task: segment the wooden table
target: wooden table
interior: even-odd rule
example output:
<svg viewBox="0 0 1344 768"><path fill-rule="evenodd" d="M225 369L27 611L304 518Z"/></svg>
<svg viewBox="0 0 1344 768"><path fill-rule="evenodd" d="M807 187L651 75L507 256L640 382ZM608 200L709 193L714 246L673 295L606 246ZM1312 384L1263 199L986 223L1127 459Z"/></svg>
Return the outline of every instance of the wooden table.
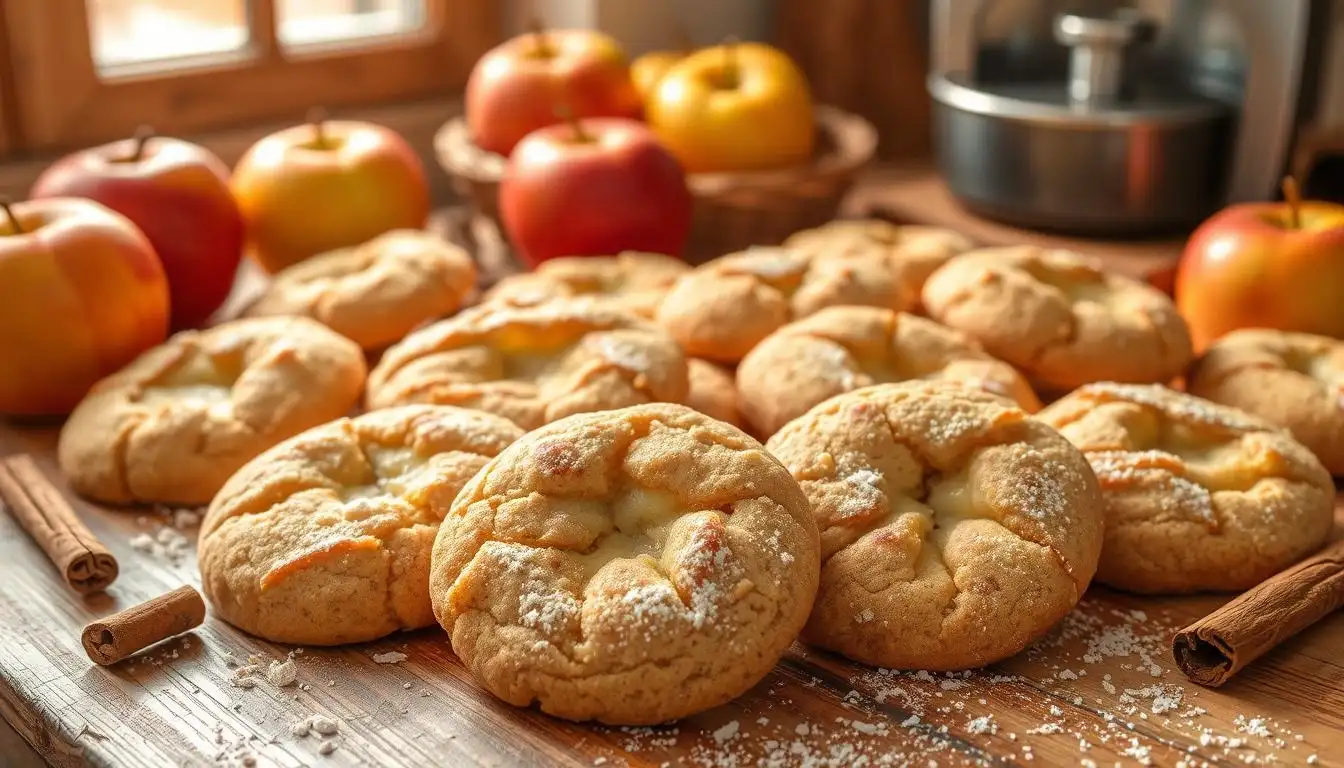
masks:
<svg viewBox="0 0 1344 768"><path fill-rule="evenodd" d="M0 714L53 765L502 766L635 766L1078 765L1304 765L1315 754L1321 765L1344 765L1344 614L1332 616L1273 652L1217 692L1190 684L1173 668L1169 642L1173 631L1218 606L1225 598L1146 599L1095 588L1057 629L1024 653L985 670L954 675L881 671L796 645L765 680L736 701L678 724L660 728L611 728L574 724L501 704L477 686L454 656L443 633L431 629L338 649L291 648L254 639L211 617L196 631L108 669L91 665L79 644L78 631L87 622L197 579L191 521L162 510L113 510L80 505L91 528L109 545L122 564L122 576L108 593L85 601L64 587L49 563L8 515L0 514ZM228 659L283 659L292 652L299 666L299 685L234 687ZM59 485L52 454L55 425L0 425L0 455L29 452ZM339 721L340 733L330 739L292 734L291 725L315 714ZM393 650L407 654L404 662L379 665L372 656Z"/></svg>

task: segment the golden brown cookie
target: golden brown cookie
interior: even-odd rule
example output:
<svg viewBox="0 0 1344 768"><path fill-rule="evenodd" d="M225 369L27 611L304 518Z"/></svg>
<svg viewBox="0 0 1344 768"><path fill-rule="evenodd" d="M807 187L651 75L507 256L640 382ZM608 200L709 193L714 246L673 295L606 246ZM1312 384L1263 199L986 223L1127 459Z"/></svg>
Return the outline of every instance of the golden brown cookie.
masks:
<svg viewBox="0 0 1344 768"><path fill-rule="evenodd" d="M517 306L532 306L558 299L589 299L648 318L654 317L658 306L677 279L691 269L687 263L671 256L640 252L627 252L612 256L577 256L544 261L532 271L503 278L485 294L483 303L502 303Z"/></svg>
<svg viewBox="0 0 1344 768"><path fill-rule="evenodd" d="M702 413L740 428L742 424L736 389L732 373L713 363L696 358L687 359L689 388L685 404Z"/></svg>
<svg viewBox="0 0 1344 768"><path fill-rule="evenodd" d="M674 341L656 326L634 315L585 302L556 302L535 306L479 306L422 329L387 350L370 375L367 398L370 409L410 403L452 404L501 414L528 430L567 415L657 401L681 402L688 390L686 360Z"/></svg>
<svg viewBox="0 0 1344 768"><path fill-rule="evenodd" d="M1187 377L1187 388L1192 394L1243 410L1289 431L1319 458L1332 475L1344 475L1344 341L1324 336L1262 329L1234 331L1216 341L1194 365Z"/></svg>
<svg viewBox="0 0 1344 768"><path fill-rule="evenodd" d="M230 475L259 453L304 430L346 414L357 404L367 369L358 345L313 320L300 317L239 319L204 331L182 331L94 386L62 427L58 449L60 467L74 489L82 495L108 503L156 502L195 505L208 503Z"/></svg>
<svg viewBox="0 0 1344 768"><path fill-rule="evenodd" d="M896 310L911 310L919 304L919 285L931 260L928 253L949 254L961 243L959 236L942 230L919 228L892 247L859 248L833 231L830 235L799 233L796 248L757 247L709 261L678 280L660 307L656 318L691 355L729 363L738 362L753 346L779 327L829 306L848 305L876 306ZM836 237L837 244L830 248L823 246L828 237Z"/></svg>
<svg viewBox="0 0 1344 768"><path fill-rule="evenodd" d="M496 696L519 707L537 703L543 711L565 718L619 724L653 724L681 718L730 701L758 682L785 652L805 620L818 584L818 541L805 497L786 470L753 439L735 428L677 404L651 404L600 413L575 415L529 433L490 462L462 491L442 525L434 550L430 586L435 613L463 664Z"/></svg>
<svg viewBox="0 0 1344 768"><path fill-rule="evenodd" d="M434 624L428 588L431 553L438 527L459 491L476 472L523 433L515 424L492 414L444 406L405 406L332 421L291 438L251 461L230 479L214 500L202 524L198 549L203 588L217 616L250 633L275 642L327 645L369 641L401 629L413 629Z"/></svg>
<svg viewBox="0 0 1344 768"><path fill-rule="evenodd" d="M1171 594L1204 591L1237 591L1249 588L1321 546L1332 527L1334 495L1332 480L1319 461L1290 435L1246 413L1157 385L1099 383L1086 386L1044 409L1038 418L1057 428L1087 455L1101 484L1107 507L1105 539L1097 580L1136 593Z"/></svg>
<svg viewBox="0 0 1344 768"><path fill-rule="evenodd" d="M457 312L474 290L477 273L475 265L467 251L431 233L413 230L393 230L363 244L322 254L287 268L274 275L265 293L246 311L249 316L299 315L312 317L369 350L379 349L402 338L422 322Z"/></svg>
<svg viewBox="0 0 1344 768"><path fill-rule="evenodd" d="M956 381L1012 399L1030 413L1042 407L1027 381L1011 366L988 355L967 336L926 319L906 313L871 307L846 306L829 308L785 326L766 338L743 359L736 372L743 413L760 434L769 435L827 398L867 386L916 379Z"/></svg>
<svg viewBox="0 0 1344 768"><path fill-rule="evenodd" d="M967 237L951 230L926 226L898 225L879 219L848 220L840 219L818 227L797 232L784 241L783 245L811 257L852 254L869 254L888 261L899 268L909 294L918 300L923 284L934 271L953 256L971 249L974 245Z"/></svg>
<svg viewBox="0 0 1344 768"><path fill-rule="evenodd" d="M923 289L923 303L931 317L974 338L991 354L1016 366L1043 390L1067 390L1093 381L1166 382L1178 375L1193 356L1188 328L1169 297L1146 283L1103 270L1089 258L1067 251L1020 246L980 249L953 258L930 277Z"/></svg>
<svg viewBox="0 0 1344 768"><path fill-rule="evenodd" d="M979 667L1018 653L1075 607L1095 571L1102 540L1102 499L1094 476L1082 454L1063 437L1004 398L947 382L907 382L869 387L829 399L775 434L766 444L803 486L820 529L823 566L817 599L802 639L865 663L889 668L951 670Z"/></svg>

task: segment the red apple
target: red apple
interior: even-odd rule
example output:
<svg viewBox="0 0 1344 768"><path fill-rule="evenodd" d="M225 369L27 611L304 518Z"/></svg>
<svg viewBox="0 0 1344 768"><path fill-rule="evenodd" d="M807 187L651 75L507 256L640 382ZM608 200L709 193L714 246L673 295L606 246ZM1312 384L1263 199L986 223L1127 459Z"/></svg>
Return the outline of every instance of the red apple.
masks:
<svg viewBox="0 0 1344 768"><path fill-rule="evenodd" d="M245 236L244 222L228 186L229 169L218 157L199 145L142 131L137 137L73 153L56 162L41 175L33 187L30 198L81 197L97 201L130 219L148 238L163 265L170 291L172 327L178 329L198 326L223 304L233 287Z"/></svg>
<svg viewBox="0 0 1344 768"><path fill-rule="evenodd" d="M32 416L67 415L93 384L166 338L169 317L169 290L162 267L149 241L129 219L91 200L74 198L51 198L17 203L0 211L0 414Z"/></svg>
<svg viewBox="0 0 1344 768"><path fill-rule="evenodd" d="M1230 206L1202 223L1189 238L1178 267L1175 283L1176 304L1189 325L1197 352L1222 335L1238 328L1260 327L1344 337L1344 206L1323 202L1284 203L1249 203Z"/></svg>
<svg viewBox="0 0 1344 768"><path fill-rule="evenodd" d="M626 250L681 255L691 226L692 202L681 167L640 121L616 118L600 118L550 126L529 134L512 153L500 190L500 211L507 235L523 259L531 266L561 256L615 254Z"/></svg>
<svg viewBox="0 0 1344 768"><path fill-rule="evenodd" d="M593 30L538 30L510 39L490 50L478 61L469 78L465 94L465 116L472 141L483 149L508 157L520 140L532 131L561 121L554 112L556 104L564 104L577 117L640 117L642 109L640 97L631 78L626 58L619 44L609 36Z"/></svg>

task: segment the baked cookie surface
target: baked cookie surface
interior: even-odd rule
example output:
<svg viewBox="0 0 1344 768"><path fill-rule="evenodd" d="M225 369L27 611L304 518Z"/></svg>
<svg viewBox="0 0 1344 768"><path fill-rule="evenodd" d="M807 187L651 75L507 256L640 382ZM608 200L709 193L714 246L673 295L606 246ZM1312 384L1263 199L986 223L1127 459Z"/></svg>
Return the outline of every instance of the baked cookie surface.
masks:
<svg viewBox="0 0 1344 768"><path fill-rule="evenodd" d="M204 591L219 617L252 634L275 642L327 645L369 641L399 630L434 624L428 588L430 557L438 527L460 489L486 463L523 434L520 428L499 416L446 406L403 406L327 423L287 440L253 460L232 477L212 503L202 525L198 551Z"/></svg>
<svg viewBox="0 0 1344 768"><path fill-rule="evenodd" d="M823 563L819 591L802 639L861 662L887 668L953 670L980 667L1017 653L1048 630L1075 606L1094 574L1102 541L1102 496L1084 456L1063 437L1004 398L951 383L907 382L874 386L831 398L784 427L769 440L766 448L785 464L808 496L820 531Z"/></svg>
<svg viewBox="0 0 1344 768"><path fill-rule="evenodd" d="M300 317L240 319L205 330L180 332L93 387L62 427L58 449L59 465L74 489L82 495L108 503L156 502L192 505L207 504L232 473L269 447L306 429L348 413L357 404L367 372L363 354L355 343L313 320Z"/></svg>
<svg viewBox="0 0 1344 768"><path fill-rule="evenodd" d="M767 674L794 639L812 604L818 571L818 536L802 492L782 465L743 432L677 404L650 404L612 411L572 416L532 432L502 452L463 489L441 527L434 549L430 587L435 613L463 664L496 696L519 707L537 703L543 711L563 718L618 724L650 724L674 720L719 705L741 694Z"/></svg>
<svg viewBox="0 0 1344 768"><path fill-rule="evenodd" d="M474 290L478 270L467 251L431 233L414 230L393 230L363 244L318 255L274 274L265 293L246 310L249 316L301 315L313 318L371 351L399 340L421 323L459 310Z"/></svg>
<svg viewBox="0 0 1344 768"><path fill-rule="evenodd" d="M1192 367L1187 377L1187 388L1194 395L1243 410L1289 431L1319 458L1332 475L1344 475L1344 341L1325 336L1260 329L1249 329L1232 332L1215 341Z"/></svg>
<svg viewBox="0 0 1344 768"><path fill-rule="evenodd" d="M370 409L410 403L448 404L480 409L504 416L528 430L568 415L657 401L680 402L688 390L686 359L674 341L656 326L629 313L578 301L552 302L536 306L478 306L417 331L387 350L369 377L367 400Z"/></svg>
<svg viewBox="0 0 1344 768"><path fill-rule="evenodd" d="M499 303L517 306L532 306L559 299L587 299L648 318L654 317L658 306L677 279L692 268L680 259L660 254L639 252L626 252L614 256L568 257L544 261L530 272L507 276L494 285L483 298L483 303Z"/></svg>
<svg viewBox="0 0 1344 768"><path fill-rule="evenodd" d="M1031 413L1042 407L1027 381L1011 365L991 357L967 336L926 319L906 313L872 307L844 306L827 308L780 328L751 350L738 366L736 375L741 406L748 420L762 434L771 435L790 421L830 397L867 386L916 379L958 381L1014 400Z"/></svg>
<svg viewBox="0 0 1344 768"><path fill-rule="evenodd" d="M1105 543L1096 579L1111 586L1142 593L1171 594L1205 591L1239 591L1255 585L1324 544L1332 525L1335 490L1329 475L1312 453L1285 432L1241 411L1159 386L1100 383L1086 386L1045 408L1038 418L1055 427L1086 454L1095 471L1106 501Z"/></svg>
<svg viewBox="0 0 1344 768"><path fill-rule="evenodd" d="M742 423L737 392L732 373L713 363L697 358L687 359L689 389L685 400L685 404L700 412L741 429Z"/></svg>
<svg viewBox="0 0 1344 768"><path fill-rule="evenodd" d="M1178 375L1192 358L1190 333L1169 297L1145 283L1100 269L1096 261L1072 252L1021 246L980 249L956 257L937 270L923 286L923 304L931 317L974 338L991 354L1017 367L1040 388L1066 391L1093 381L1166 382Z"/></svg>
<svg viewBox="0 0 1344 768"><path fill-rule="evenodd" d="M896 244L859 246L839 223L829 229L796 233L795 247L756 247L707 262L677 281L658 310L657 319L691 355L735 364L757 343L779 327L830 306L849 305L875 306L896 310L911 310L919 304L919 283L928 264L949 254L964 241L951 232L929 228L911 228L909 235L896 235Z"/></svg>

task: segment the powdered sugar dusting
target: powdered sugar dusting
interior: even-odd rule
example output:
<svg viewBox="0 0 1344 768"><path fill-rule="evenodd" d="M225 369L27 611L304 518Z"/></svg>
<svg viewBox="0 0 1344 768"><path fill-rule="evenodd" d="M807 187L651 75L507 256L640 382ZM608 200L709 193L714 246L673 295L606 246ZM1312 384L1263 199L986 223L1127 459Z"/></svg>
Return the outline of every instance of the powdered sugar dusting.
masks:
<svg viewBox="0 0 1344 768"><path fill-rule="evenodd" d="M1134 452L1122 451L1105 451L1088 453L1087 457L1103 490L1120 491L1142 486L1160 485L1155 495L1165 513L1209 523L1215 522L1212 496L1207 489L1179 474L1184 465L1180 458L1172 454L1156 450Z"/></svg>
<svg viewBox="0 0 1344 768"><path fill-rule="evenodd" d="M1024 447L1013 483L1007 486L1001 493L1000 501L1007 511L1028 516L1038 521L1060 521L1068 514L1067 495L1064 485L1073 474L1070 468L1033 447Z"/></svg>
<svg viewBox="0 0 1344 768"><path fill-rule="evenodd" d="M844 494L836 512L837 519L846 519L865 516L871 514L880 507L884 498L882 487L884 479L880 473L867 467L856 469L843 478Z"/></svg>
<svg viewBox="0 0 1344 768"><path fill-rule="evenodd" d="M521 582L517 608L518 620L521 626L536 630L546 636L554 636L579 618L582 603L572 594L559 589L555 583L555 576L537 561L543 552L526 546L501 542L492 542L493 552L503 564L508 574L521 577Z"/></svg>
<svg viewBox="0 0 1344 768"><path fill-rule="evenodd" d="M1171 417L1185 421L1223 428L1239 432L1265 431L1266 425L1245 416L1234 409L1212 403L1197 397L1169 389L1161 385L1126 384L1111 382L1102 382L1085 385L1077 393L1107 399L1128 401L1157 410Z"/></svg>

